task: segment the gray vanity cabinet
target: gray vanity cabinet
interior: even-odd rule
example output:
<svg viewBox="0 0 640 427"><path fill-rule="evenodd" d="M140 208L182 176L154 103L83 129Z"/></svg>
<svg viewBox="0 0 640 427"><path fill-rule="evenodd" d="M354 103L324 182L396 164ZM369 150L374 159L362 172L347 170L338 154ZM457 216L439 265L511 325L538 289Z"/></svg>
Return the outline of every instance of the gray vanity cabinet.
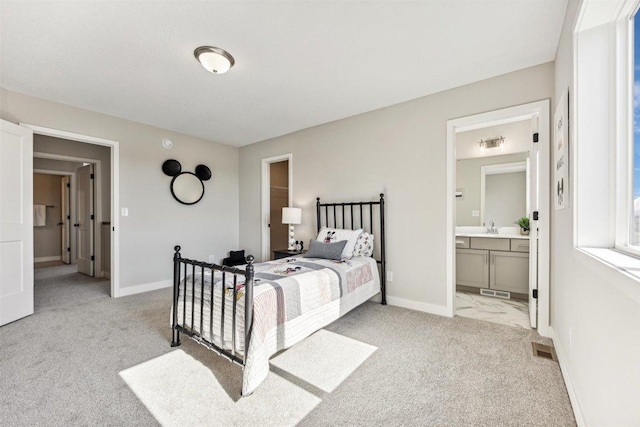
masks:
<svg viewBox="0 0 640 427"><path fill-rule="evenodd" d="M489 288L489 250L457 249L456 254L456 281L458 285L480 288Z"/></svg>
<svg viewBox="0 0 640 427"><path fill-rule="evenodd" d="M456 286L490 289L510 292L525 295L529 295L529 241L524 239L494 238L475 237L467 238L456 236Z"/></svg>
<svg viewBox="0 0 640 427"><path fill-rule="evenodd" d="M516 252L491 251L490 255L489 278L489 288L492 289L524 294L528 294L529 290L529 257L528 253Z"/></svg>

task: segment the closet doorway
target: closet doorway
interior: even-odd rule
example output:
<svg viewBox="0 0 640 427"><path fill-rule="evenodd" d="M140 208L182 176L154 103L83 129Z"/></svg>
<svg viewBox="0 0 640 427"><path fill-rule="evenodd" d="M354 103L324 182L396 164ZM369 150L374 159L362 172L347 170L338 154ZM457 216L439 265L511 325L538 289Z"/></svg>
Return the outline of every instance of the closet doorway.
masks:
<svg viewBox="0 0 640 427"><path fill-rule="evenodd" d="M273 251L286 249L288 245L288 225L282 223L282 208L291 206L292 200L292 154L287 154L262 160L262 244L262 257L265 261L273 259Z"/></svg>

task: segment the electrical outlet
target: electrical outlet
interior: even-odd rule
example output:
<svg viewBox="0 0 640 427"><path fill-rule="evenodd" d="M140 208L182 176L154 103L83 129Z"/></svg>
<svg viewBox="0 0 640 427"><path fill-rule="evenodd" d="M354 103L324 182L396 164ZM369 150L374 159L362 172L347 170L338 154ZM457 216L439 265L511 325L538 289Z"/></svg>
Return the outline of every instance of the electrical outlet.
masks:
<svg viewBox="0 0 640 427"><path fill-rule="evenodd" d="M215 263L215 259L214 255L209 255L209 259L208 262L211 263Z"/></svg>
<svg viewBox="0 0 640 427"><path fill-rule="evenodd" d="M479 217L480 215L480 211L478 210L472 210L472 217Z"/></svg>
<svg viewBox="0 0 640 427"><path fill-rule="evenodd" d="M568 331L568 335L569 347L572 347L572 327L570 324Z"/></svg>
<svg viewBox="0 0 640 427"><path fill-rule="evenodd" d="M391 271L387 271L386 274L387 277L387 281L392 282L393 280L393 273Z"/></svg>

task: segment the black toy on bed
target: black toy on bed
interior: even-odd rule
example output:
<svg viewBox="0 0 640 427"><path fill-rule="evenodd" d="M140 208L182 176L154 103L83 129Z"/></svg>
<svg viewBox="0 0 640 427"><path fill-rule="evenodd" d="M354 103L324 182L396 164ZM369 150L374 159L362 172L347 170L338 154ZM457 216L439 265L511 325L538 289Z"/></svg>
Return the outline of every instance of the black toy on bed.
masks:
<svg viewBox="0 0 640 427"><path fill-rule="evenodd" d="M247 263L244 250L237 251L229 251L229 257L223 259L223 265L233 267L233 266L242 265Z"/></svg>

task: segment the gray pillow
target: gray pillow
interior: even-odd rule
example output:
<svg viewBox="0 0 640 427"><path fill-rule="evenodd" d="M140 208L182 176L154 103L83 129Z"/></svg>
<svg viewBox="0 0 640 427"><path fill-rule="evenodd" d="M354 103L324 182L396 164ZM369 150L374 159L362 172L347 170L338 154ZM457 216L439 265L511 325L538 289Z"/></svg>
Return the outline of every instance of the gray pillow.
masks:
<svg viewBox="0 0 640 427"><path fill-rule="evenodd" d="M342 251L347 243L347 241L345 240L332 243L326 243L314 240L310 240L310 246L306 254L304 254L304 257L313 258L317 258L333 260L341 260Z"/></svg>

